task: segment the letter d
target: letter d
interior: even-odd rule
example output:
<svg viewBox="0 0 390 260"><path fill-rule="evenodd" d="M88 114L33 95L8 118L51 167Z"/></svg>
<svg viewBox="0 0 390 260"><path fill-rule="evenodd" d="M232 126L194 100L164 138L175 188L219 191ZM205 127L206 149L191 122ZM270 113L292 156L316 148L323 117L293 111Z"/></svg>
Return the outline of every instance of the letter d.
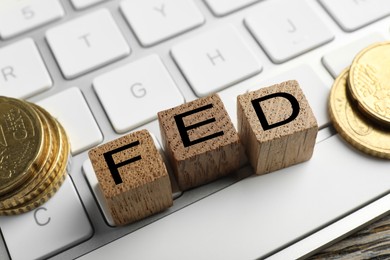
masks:
<svg viewBox="0 0 390 260"><path fill-rule="evenodd" d="M279 93L275 93L255 99L251 101L253 108L254 108L261 125L264 131L281 126L288 123L292 121L298 116L300 109L299 103L298 102L296 98L292 95L288 93L282 92L277 92ZM264 101L270 99L275 98L277 97L281 97L287 99L290 103L292 107L292 112L290 116L286 119L272 124L269 124L265 115L260 105L260 103Z"/></svg>

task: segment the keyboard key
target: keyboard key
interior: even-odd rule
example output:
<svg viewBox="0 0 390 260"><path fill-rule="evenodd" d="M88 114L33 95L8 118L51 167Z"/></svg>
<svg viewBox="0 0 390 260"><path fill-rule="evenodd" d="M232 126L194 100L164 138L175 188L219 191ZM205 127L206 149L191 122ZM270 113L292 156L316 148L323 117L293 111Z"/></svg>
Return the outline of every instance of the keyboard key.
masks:
<svg viewBox="0 0 390 260"><path fill-rule="evenodd" d="M237 30L231 26L224 26L202 34L173 46L171 53L179 67L194 91L199 96L205 96L220 90L258 73L262 70L262 66L256 56L247 45L239 34Z"/></svg>
<svg viewBox="0 0 390 260"><path fill-rule="evenodd" d="M390 14L390 6L388 0L319 0L320 2L331 15L339 25L342 29L349 32L354 31L375 21L387 16Z"/></svg>
<svg viewBox="0 0 390 260"><path fill-rule="evenodd" d="M65 78L69 79L74 78L127 55L130 53L130 49L108 10L102 9L60 25L47 31L46 38L51 48Z"/></svg>
<svg viewBox="0 0 390 260"><path fill-rule="evenodd" d="M334 36L305 1L299 0L284 1L276 0L262 3L255 8L254 12L245 19L245 23L258 42L263 48L274 63L282 63L292 58L307 52L332 40Z"/></svg>
<svg viewBox="0 0 390 260"><path fill-rule="evenodd" d="M97 77L93 82L94 88L115 130L119 133L123 133L131 129L157 118L157 112L182 104L184 99L175 84L158 55L151 55L129 64Z"/></svg>
<svg viewBox="0 0 390 260"><path fill-rule="evenodd" d="M26 98L48 89L52 86L52 81L39 52L33 40L28 38L9 45L0 49L0 93L3 95L18 98Z"/></svg>
<svg viewBox="0 0 390 260"><path fill-rule="evenodd" d="M196 27L204 23L204 17L193 2L192 0L154 0L150 1L138 0L126 0L121 3L121 9L125 17L143 46L150 46L179 34Z"/></svg>
<svg viewBox="0 0 390 260"><path fill-rule="evenodd" d="M346 68L350 66L356 54L371 44L385 40L384 37L379 34L371 34L367 36L350 43L324 55L322 59L323 65L327 68L331 75L335 78Z"/></svg>
<svg viewBox="0 0 390 260"><path fill-rule="evenodd" d="M77 154L102 142L103 138L102 134L80 90L75 87L73 87L38 102L37 104L48 110L64 127L70 140L71 146L71 151L73 155Z"/></svg>
<svg viewBox="0 0 390 260"><path fill-rule="evenodd" d="M3 235L10 254L13 260L45 258L64 250L85 240L91 236L93 231L86 214L75 189L69 176L68 176L62 186L50 200L40 207L30 212L15 216L4 216L0 217L0 224Z"/></svg>
<svg viewBox="0 0 390 260"><path fill-rule="evenodd" d="M64 16L64 12L59 0L21 0L17 1L13 0L2 0L0 4L0 37L3 39L7 39L37 27L59 19Z"/></svg>
<svg viewBox="0 0 390 260"><path fill-rule="evenodd" d="M86 8L101 2L106 1L104 0L71 0L72 3L75 8L79 10L82 9Z"/></svg>
<svg viewBox="0 0 390 260"><path fill-rule="evenodd" d="M246 6L259 1L260 0L205 0L205 1L212 11L216 16L223 16L233 12Z"/></svg>

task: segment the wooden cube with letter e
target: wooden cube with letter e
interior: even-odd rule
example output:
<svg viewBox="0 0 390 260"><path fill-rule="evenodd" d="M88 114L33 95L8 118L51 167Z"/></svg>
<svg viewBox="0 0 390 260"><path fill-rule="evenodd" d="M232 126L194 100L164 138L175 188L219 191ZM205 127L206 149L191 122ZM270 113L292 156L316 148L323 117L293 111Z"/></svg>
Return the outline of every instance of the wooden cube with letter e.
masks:
<svg viewBox="0 0 390 260"><path fill-rule="evenodd" d="M297 81L292 80L244 94L237 97L238 130L241 141L244 145L251 164L257 174L263 174L295 164L305 161L311 158L313 151L318 130L317 121Z"/></svg>
<svg viewBox="0 0 390 260"><path fill-rule="evenodd" d="M221 100L218 95L214 95L198 99L188 103L158 113L160 128L165 149L172 166L178 185L181 190L186 190L207 183L225 175L239 168L240 162L240 154L241 146L238 135L227 113Z"/></svg>
<svg viewBox="0 0 390 260"><path fill-rule="evenodd" d="M161 155L155 146L152 138L147 130L141 130L124 136L95 148L89 151L89 156L107 205L114 221L116 225L124 225L141 219L161 211L169 207L173 204L171 186L167 170Z"/></svg>

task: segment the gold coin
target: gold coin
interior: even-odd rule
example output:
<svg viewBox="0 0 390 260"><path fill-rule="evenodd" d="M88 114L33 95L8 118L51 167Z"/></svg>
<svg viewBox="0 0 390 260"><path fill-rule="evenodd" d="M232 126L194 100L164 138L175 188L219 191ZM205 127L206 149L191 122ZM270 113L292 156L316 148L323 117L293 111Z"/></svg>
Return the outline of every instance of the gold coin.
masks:
<svg viewBox="0 0 390 260"><path fill-rule="evenodd" d="M26 180L30 179L32 174L38 169L42 163L40 158L43 147L43 137L42 139L43 128L42 124L36 112L18 100L4 97L0 97L0 185L0 196L14 189L25 182Z"/></svg>
<svg viewBox="0 0 390 260"><path fill-rule="evenodd" d="M69 155L70 151L70 147L68 139L66 134L64 130L57 120L51 117L49 113L42 108L36 105L32 104L33 107L45 115L52 126L53 130L55 134L55 139L57 143L57 147L53 154L55 158L52 163L48 164L50 166L47 170L48 174L48 178L44 179L37 187L38 188L34 191L39 193L46 189L54 180L53 180L56 176L60 168L62 168L63 164L67 162ZM31 195L34 196L34 194ZM32 194L27 194L30 195Z"/></svg>
<svg viewBox="0 0 390 260"><path fill-rule="evenodd" d="M348 82L351 95L355 99L360 110L368 116L382 124L390 127L390 42L382 42L370 46L361 51L354 59L350 69Z"/></svg>
<svg viewBox="0 0 390 260"><path fill-rule="evenodd" d="M61 140L60 145L61 149L60 153L65 155L61 157L61 161L55 163L51 166L53 167L51 173L54 177L53 181L44 189L40 191L37 195L32 198L32 200L28 201L21 205L14 207L0 210L0 215L14 215L24 213L32 210L40 206L44 203L48 201L58 190L61 186L65 179L67 174L67 167L69 163L70 159L70 146L68 141L64 130L61 125L56 122L61 137L60 140Z"/></svg>
<svg viewBox="0 0 390 260"><path fill-rule="evenodd" d="M349 71L346 69L337 77L332 87L330 94L328 107L331 120L335 128L344 139L356 148L368 154L382 158L390 159L390 132L378 125L373 123L352 106L351 101L347 92L347 79Z"/></svg>
<svg viewBox="0 0 390 260"><path fill-rule="evenodd" d="M42 109L38 109L32 104L28 103L37 113L40 117L44 128L46 132L45 141L49 145L42 151L46 154L44 163L41 164L41 168L38 172L34 174L33 178L23 184L17 189L12 192L8 193L4 196L0 198L0 209L10 208L15 207L24 203L30 200L34 197L37 196L41 189L37 188L43 186L48 186L53 180L54 176L51 176L51 168L58 160L60 150L59 145L61 136L58 132L59 130L56 124L48 113Z"/></svg>
<svg viewBox="0 0 390 260"><path fill-rule="evenodd" d="M26 203L15 208L3 209L0 210L0 215L15 215L27 212L32 210L40 206L49 200L59 189L64 181L66 177L66 162L62 168L58 171L58 174L52 183L42 192L31 201L29 201Z"/></svg>

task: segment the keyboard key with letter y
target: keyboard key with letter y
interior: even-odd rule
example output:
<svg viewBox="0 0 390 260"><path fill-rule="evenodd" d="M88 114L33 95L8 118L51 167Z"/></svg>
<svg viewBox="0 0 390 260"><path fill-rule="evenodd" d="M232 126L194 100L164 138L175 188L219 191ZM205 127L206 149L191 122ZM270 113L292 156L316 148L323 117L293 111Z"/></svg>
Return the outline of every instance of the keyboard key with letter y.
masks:
<svg viewBox="0 0 390 260"><path fill-rule="evenodd" d="M126 0L121 3L121 9L125 17L137 36L141 44L146 47L153 45L191 29L201 25L204 21L204 17L198 9L192 0L155 0L151 1L137 0Z"/></svg>

